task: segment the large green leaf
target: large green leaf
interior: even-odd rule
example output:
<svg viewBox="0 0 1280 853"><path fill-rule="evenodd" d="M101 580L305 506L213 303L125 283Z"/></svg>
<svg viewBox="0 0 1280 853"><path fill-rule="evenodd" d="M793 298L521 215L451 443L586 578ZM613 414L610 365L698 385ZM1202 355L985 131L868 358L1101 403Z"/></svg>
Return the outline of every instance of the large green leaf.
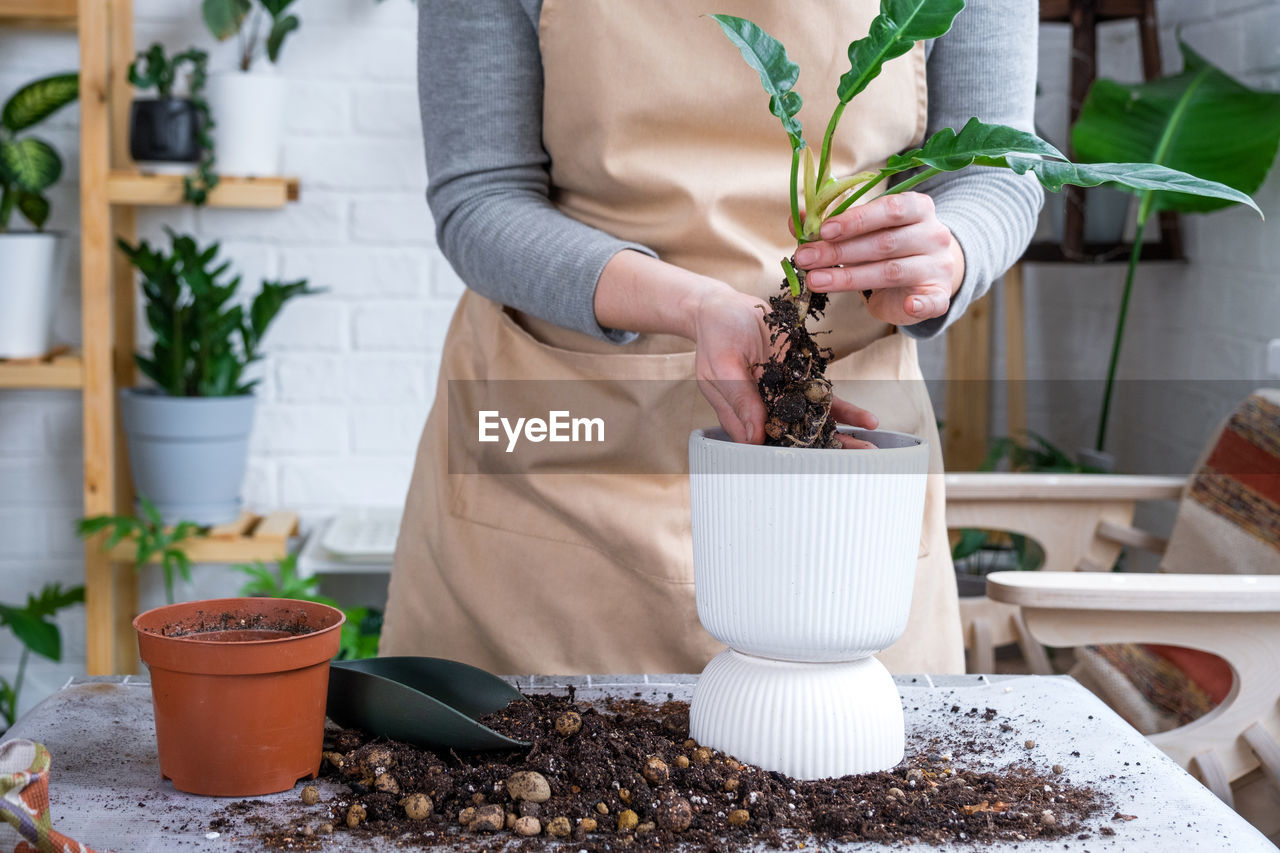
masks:
<svg viewBox="0 0 1280 853"><path fill-rule="evenodd" d="M74 73L64 73L36 80L19 89L6 103L0 113L0 124L9 131L16 132L35 125L63 107L75 101L78 96L78 75Z"/></svg>
<svg viewBox="0 0 1280 853"><path fill-rule="evenodd" d="M799 66L790 60L783 45L755 24L745 19L729 15L715 14L712 16L732 43L738 48L744 60L759 74L763 87L770 97L769 106L771 112L781 120L794 148L804 147L801 123L795 117L802 105L801 96L792 90L799 76Z"/></svg>
<svg viewBox="0 0 1280 853"><path fill-rule="evenodd" d="M1057 192L1066 184L1087 187L1109 184L1136 191L1166 191L1184 193L1225 202L1245 204L1262 215L1255 202L1247 194L1221 183L1205 179L1166 167L1148 163L1111 163L1077 164L1060 161L1036 159L1019 155L1012 155L989 162L975 161L980 165L1007 165L1019 174L1033 172L1045 188Z"/></svg>
<svg viewBox="0 0 1280 853"><path fill-rule="evenodd" d="M848 51L851 69L841 76L837 90L840 102L847 103L879 75L884 63L908 52L917 41L940 37L949 30L955 17L964 7L964 0L881 0L880 12L872 22L867 36L850 44Z"/></svg>
<svg viewBox="0 0 1280 853"><path fill-rule="evenodd" d="M57 625L44 619L28 610L7 605L0 605L0 622L10 628L20 641L32 651L52 660L61 660L61 637Z"/></svg>
<svg viewBox="0 0 1280 853"><path fill-rule="evenodd" d="M1214 180L1249 194L1260 188L1280 146L1280 94L1247 88L1182 43L1185 68L1181 73L1140 84L1123 84L1099 79L1089 92L1073 130L1072 143L1079 159L1087 161L1149 161ZM1145 207L1189 212L1214 210L1226 206L1227 200L1213 197L1157 192Z"/></svg>
<svg viewBox="0 0 1280 853"><path fill-rule="evenodd" d="M971 118L958 134L952 128L944 128L929 138L922 147L889 158L885 168L896 170L921 166L927 166L945 171L953 171L972 165L977 159L999 157L1009 154L1041 155L1062 160L1067 159L1055 147L1033 134L1006 126L985 124L976 118Z"/></svg>
<svg viewBox="0 0 1280 853"><path fill-rule="evenodd" d="M203 18L210 32L220 41L227 39L238 32L244 20L251 10L251 0L203 0L202 7Z"/></svg>
<svg viewBox="0 0 1280 853"><path fill-rule="evenodd" d="M19 140L0 140L0 176L23 190L34 193L40 193L57 181L62 172L62 161L54 148L46 142L33 137L26 137Z"/></svg>

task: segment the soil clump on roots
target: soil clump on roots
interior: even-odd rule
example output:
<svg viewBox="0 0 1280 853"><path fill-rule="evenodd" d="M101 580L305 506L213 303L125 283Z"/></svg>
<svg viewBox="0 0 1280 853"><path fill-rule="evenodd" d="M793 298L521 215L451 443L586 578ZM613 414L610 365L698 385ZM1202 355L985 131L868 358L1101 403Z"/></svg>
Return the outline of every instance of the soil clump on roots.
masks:
<svg viewBox="0 0 1280 853"><path fill-rule="evenodd" d="M327 732L322 776L340 784L340 794L300 798L288 822L255 820L232 803L215 822L225 832L242 823L251 834L239 836L257 849L323 850L330 834L345 833L399 849L444 848L515 851L555 849L598 851L637 850L734 851L753 846L793 850L799 842L873 841L896 844L1013 841L1115 834L1109 826L1088 827L1086 821L1112 813L1096 791L1070 782L1057 766L1045 772L1026 762L990 769L966 769L953 755L966 759L994 755L1011 735L991 714L973 717L948 740L913 738L907 758L893 770L828 780L802 781L747 765L689 740L687 702L647 703L634 698L583 704L566 695L533 695L484 720L497 731L534 744L526 751L477 753L430 750L373 738L352 729Z"/></svg>
<svg viewBox="0 0 1280 853"><path fill-rule="evenodd" d="M769 359L761 366L762 372L757 384L766 409L765 444L771 446L790 446L820 448L840 448L841 444L836 436L836 424L831 416L832 384L825 378L825 371L834 354L830 349L820 346L805 325L809 319L820 319L827 306L828 294L811 292L804 285L804 271L796 268L801 287L799 296L793 297L788 282L784 279L781 293L769 298L770 311L764 317L774 349Z"/></svg>

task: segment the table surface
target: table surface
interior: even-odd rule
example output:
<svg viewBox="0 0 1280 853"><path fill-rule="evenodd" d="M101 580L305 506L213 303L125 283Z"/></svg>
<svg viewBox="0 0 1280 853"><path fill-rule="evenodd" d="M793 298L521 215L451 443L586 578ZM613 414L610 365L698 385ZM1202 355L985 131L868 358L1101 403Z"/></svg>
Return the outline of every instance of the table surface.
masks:
<svg viewBox="0 0 1280 853"><path fill-rule="evenodd" d="M951 707L993 709L1014 726L1005 743L996 738L992 754L954 757L956 765L981 769L1029 760L1046 770L1059 763L1070 781L1091 786L1109 796L1113 806L1092 821L1088 838L996 844L991 847L1024 851L1134 851L1217 850L1277 852L1269 841L1071 678L1028 676L897 676L903 699L909 744L955 733L971 723L964 713L949 713ZM209 831L209 819L234 800L185 796L160 779L156 751L150 690L146 677L77 678L26 715L5 736L29 738L45 744L52 752L51 799L55 828L101 851L238 851L255 849L250 830L243 822L216 836ZM573 683L579 699L589 701L610 696L689 699L696 676L616 676L528 676L509 679L525 692L553 691ZM300 807L296 791L258 798L267 804L254 811L281 822L297 818ZM370 850L382 845L362 846L341 832L326 838L325 851ZM846 851L878 849L880 844L823 844L820 849ZM323 801L337 793L337 786L320 781ZM1111 821L1114 811L1137 817L1130 821ZM1115 836L1099 835L1102 825L1115 829ZM1027 750L1025 740L1035 740L1035 748ZM989 723L981 729L991 741Z"/></svg>

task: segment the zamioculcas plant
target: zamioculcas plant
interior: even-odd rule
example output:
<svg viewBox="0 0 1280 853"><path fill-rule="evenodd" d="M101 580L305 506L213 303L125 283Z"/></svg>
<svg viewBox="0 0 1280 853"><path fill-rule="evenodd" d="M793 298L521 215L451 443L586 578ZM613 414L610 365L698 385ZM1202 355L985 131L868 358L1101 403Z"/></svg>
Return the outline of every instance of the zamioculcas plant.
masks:
<svg viewBox="0 0 1280 853"><path fill-rule="evenodd" d="M260 359L263 337L285 303L296 296L315 293L304 280L286 283L265 281L247 309L235 299L241 280L240 276L229 277L230 262L215 264L220 244L202 247L191 237L168 231L173 251L154 250L144 239L136 246L120 240L119 247L141 273L147 322L156 336L150 355L135 356L139 369L171 397L221 397L249 394L256 382L243 376L247 366Z"/></svg>
<svg viewBox="0 0 1280 853"><path fill-rule="evenodd" d="M877 77L885 63L908 52L916 42L943 36L964 6L963 0L881 0L879 13L870 26L868 35L849 44L850 67L837 82L838 102L826 126L817 158L807 143L798 117L803 98L794 90L800 68L789 59L783 45L747 19L721 14L712 16L760 79L769 98L769 110L780 119L791 146L790 212L798 243L816 241L820 226L892 179L898 180L876 197L911 190L936 175L974 165L1008 168L1020 174L1031 172L1050 191L1060 191L1064 185L1095 186L1109 183L1136 191L1172 191L1256 206L1246 194L1225 185L1153 163L1106 163L1074 164L1049 143L1030 133L972 118L958 131L945 128L927 139L921 147L893 156L878 170L836 177L831 144L846 106ZM825 311L828 295L809 291L791 259L783 259L783 293L772 298L766 319L775 345L783 344L764 365L758 385L767 410L766 444L807 447L839 447L831 417L832 387L824 374L832 352L818 345L805 326L806 320Z"/></svg>
<svg viewBox="0 0 1280 853"><path fill-rule="evenodd" d="M1138 84L1124 84L1100 78L1091 88L1072 132L1072 144L1081 160L1140 159L1210 177L1247 194L1259 190L1280 148L1280 93L1254 90L1233 79L1185 44L1180 44L1185 64L1181 73ZM1112 345L1095 446L1100 452L1104 447L1116 373L1135 274L1141 256L1144 229L1152 214L1164 210L1186 213L1215 211L1230 203L1220 198L1140 188L1137 224Z"/></svg>
<svg viewBox="0 0 1280 853"><path fill-rule="evenodd" d="M180 70L185 65L191 65L187 99L195 109L199 118L196 139L200 147L200 155L195 174L184 176L184 200L198 206L207 202L209 192L217 186L219 178L212 170L215 162L215 146L211 132L214 122L209 106L204 97L204 89L206 84L208 55L205 51L193 48L170 57L166 56L163 45L157 42L152 44L147 51L138 53L128 72L128 78L131 84L141 91L155 89L162 100L172 99Z"/></svg>
<svg viewBox="0 0 1280 853"><path fill-rule="evenodd" d="M0 113L0 232L6 231L15 209L39 231L49 218L50 203L43 193L61 177L63 163L56 150L47 142L33 136L18 137L19 132L27 130L78 98L78 76L74 73L56 75L34 81L18 90L4 105Z"/></svg>

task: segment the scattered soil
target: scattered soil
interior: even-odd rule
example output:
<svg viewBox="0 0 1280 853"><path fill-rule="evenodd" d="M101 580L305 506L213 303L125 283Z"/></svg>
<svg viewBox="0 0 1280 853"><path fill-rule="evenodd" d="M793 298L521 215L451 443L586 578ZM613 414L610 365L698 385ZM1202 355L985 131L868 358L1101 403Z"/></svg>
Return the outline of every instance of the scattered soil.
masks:
<svg viewBox="0 0 1280 853"><path fill-rule="evenodd" d="M306 610L299 609L292 614L275 614L232 612L208 613L199 610L192 616L181 621L167 624L160 631L161 636L178 638L187 637L203 640L238 641L273 639L310 633L318 629L309 620Z"/></svg>
<svg viewBox="0 0 1280 853"><path fill-rule="evenodd" d="M833 356L831 349L819 346L806 326L807 320L820 318L827 306L828 294L811 292L804 286L805 272L797 268L796 272L802 286L799 297L793 297L786 279L782 283L782 293L769 298L770 311L763 318L770 331L774 352L763 365L758 387L766 408L765 443L771 446L791 446L839 449L841 445L836 435L836 424L831 416L832 384L825 377L826 368Z"/></svg>
<svg viewBox="0 0 1280 853"><path fill-rule="evenodd" d="M343 793L297 813L287 826L270 826L245 818L246 810L233 804L210 827L226 831L233 819L247 823L257 844L273 849L320 850L331 831L411 850L454 845L463 850L524 851L551 849L571 840L574 851L656 850L733 851L755 844L787 850L806 840L933 844L1093 837L1087 820L1107 817L1114 809L1095 790L1072 783L1057 765L1050 772L1022 762L993 769L966 769L961 763L1002 752L1011 736L995 711L950 709L952 737L909 743L913 752L893 770L829 780L801 781L746 765L688 739L688 703L613 699L593 704L575 702L572 690L565 696L533 695L484 720L498 732L533 743L527 751L462 754L373 739L356 730L329 730L322 774L343 783ZM425 794L434 806L426 819L410 820L404 811L410 794Z"/></svg>

